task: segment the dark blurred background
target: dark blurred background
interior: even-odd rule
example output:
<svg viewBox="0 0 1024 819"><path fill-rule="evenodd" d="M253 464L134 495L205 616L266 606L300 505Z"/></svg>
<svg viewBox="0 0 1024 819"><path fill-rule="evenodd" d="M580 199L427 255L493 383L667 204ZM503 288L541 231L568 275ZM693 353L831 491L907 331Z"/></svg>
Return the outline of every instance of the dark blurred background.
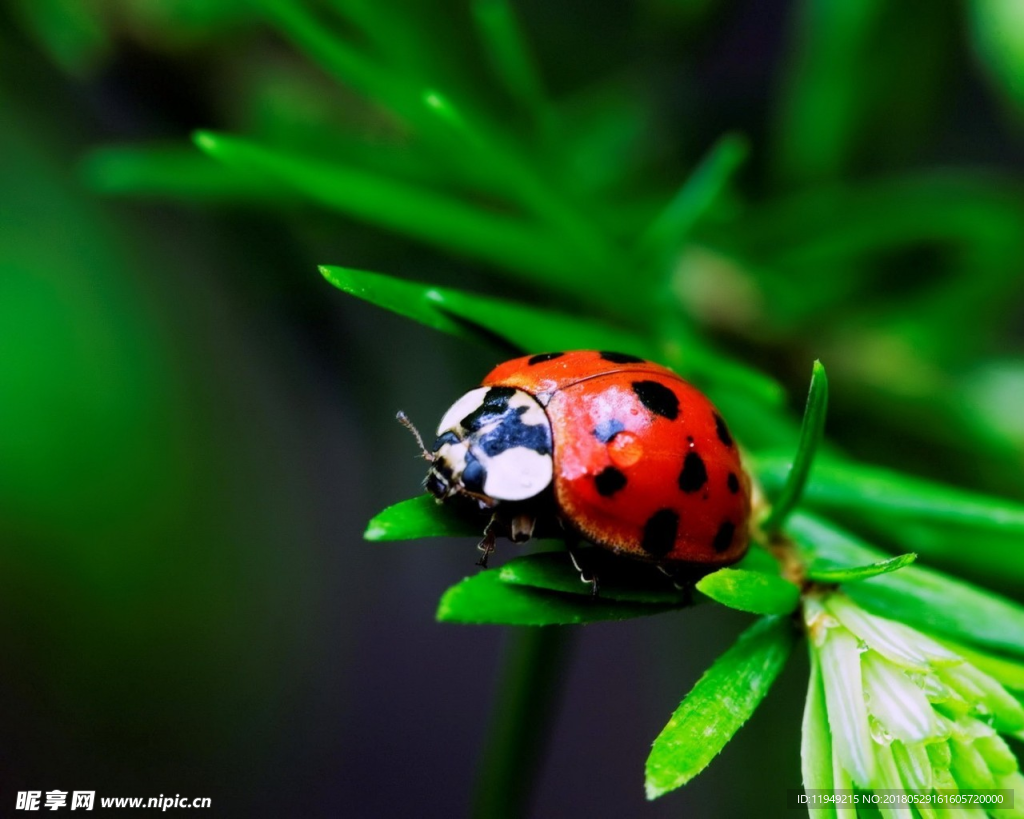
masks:
<svg viewBox="0 0 1024 819"><path fill-rule="evenodd" d="M210 795L216 816L458 816L467 814L505 636L500 628L439 625L432 620L439 593L475 568L472 541L366 544L365 521L386 505L417 493L423 470L410 437L391 420L399 407L426 428L504 353L449 338L341 294L317 275L316 264L332 263L491 292L508 292L474 262L263 188L230 196L173 174L155 185L121 181L96 149L106 144L158 143L186 153L195 128L257 133L313 152L355 134L370 153L387 129L240 2L4 0L0 13L0 815L12 814L16 790L96 790L100 796ZM868 270L855 286L821 293L821 307L801 307L767 284L754 310L714 311L723 299L737 306L735 274L718 290L680 284L681 298L719 342L786 383L798 408L811 355L823 355L833 369L833 435L859 456L1021 498L1024 380L1021 358L1021 115L1024 108L1024 14L1010 2L658 0L634 3L531 0L515 4L553 97L605 138L604 189L627 212L661 196L656 179L684 176L722 132L743 131L753 147L741 188L755 205L802 192L799 236L780 226L786 205L708 227L707 237L737 231L751 270L789 270L796 289L836 280L851 265ZM799 787L799 727L806 663L798 656L757 714L717 761L687 788L650 805L643 800L642 768L650 743L692 683L748 619L710 605L688 613L579 629L535 804L536 817L784 816L784 787ZM950 230L923 228L850 258L815 241L830 235L817 194L871 211L870 185L900 175L953 169L982 170L948 189ZM393 14L440 33L455 53L470 35L462 3L396 4ZM964 316L961 284L992 282ZM600 95L616 99L605 123L587 107ZM889 201L897 215L933 198Z"/></svg>

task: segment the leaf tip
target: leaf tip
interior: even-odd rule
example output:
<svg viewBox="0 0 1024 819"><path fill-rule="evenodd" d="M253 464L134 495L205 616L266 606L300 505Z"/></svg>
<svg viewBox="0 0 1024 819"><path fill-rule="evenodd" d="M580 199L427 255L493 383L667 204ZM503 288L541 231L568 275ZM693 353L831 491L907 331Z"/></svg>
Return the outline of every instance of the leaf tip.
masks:
<svg viewBox="0 0 1024 819"><path fill-rule="evenodd" d="M347 293L355 294L358 289L356 274L349 268L333 265L318 265L318 270L325 280L335 287Z"/></svg>
<svg viewBox="0 0 1024 819"><path fill-rule="evenodd" d="M200 129L192 132L192 141L199 149L210 155L216 155L218 147L220 146L220 141L217 135L210 131Z"/></svg>
<svg viewBox="0 0 1024 819"><path fill-rule="evenodd" d="M645 783L646 800L652 801L658 798L664 794L666 790L652 782L649 777Z"/></svg>
<svg viewBox="0 0 1024 819"><path fill-rule="evenodd" d="M652 801L688 783L692 776L672 776L670 771L666 771L661 763L652 762L656 751L652 749L652 755L648 758L645 768L645 792L647 801Z"/></svg>
<svg viewBox="0 0 1024 819"><path fill-rule="evenodd" d="M454 614L455 609L452 604L452 598L457 595L461 584L456 584L444 592L439 601L435 615L435 621L440 623L449 622L455 622L459 620Z"/></svg>
<svg viewBox="0 0 1024 819"><path fill-rule="evenodd" d="M332 266L324 265L318 265L317 268L322 277L332 284L338 287L337 277L335 272L336 268Z"/></svg>
<svg viewBox="0 0 1024 819"><path fill-rule="evenodd" d="M446 106L446 101L442 95L432 88L426 88L422 94L422 102L428 107L435 110L443 110Z"/></svg>

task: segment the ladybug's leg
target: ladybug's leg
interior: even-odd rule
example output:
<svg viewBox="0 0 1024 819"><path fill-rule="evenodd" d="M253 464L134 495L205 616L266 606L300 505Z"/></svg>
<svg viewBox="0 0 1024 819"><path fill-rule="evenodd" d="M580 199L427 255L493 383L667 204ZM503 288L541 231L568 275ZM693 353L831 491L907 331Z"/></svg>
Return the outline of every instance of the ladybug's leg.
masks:
<svg viewBox="0 0 1024 819"><path fill-rule="evenodd" d="M498 528L501 524L498 513L494 513L483 531L483 539L478 543L477 548L482 554L476 565L486 569L490 555L495 551L495 546Z"/></svg>
<svg viewBox="0 0 1024 819"><path fill-rule="evenodd" d="M692 606L694 602L694 590L699 577L684 569L674 568L669 568L662 564L656 564L658 570L667 577L669 578L676 590L683 592L685 606Z"/></svg>
<svg viewBox="0 0 1024 819"><path fill-rule="evenodd" d="M523 543L527 541L532 537L536 522L536 518L528 514L519 514L512 518L510 529L510 539L516 543Z"/></svg>
<svg viewBox="0 0 1024 819"><path fill-rule="evenodd" d="M581 565L579 552L577 547L579 542L578 537L566 535L566 545L569 555L574 567L579 574L581 582L590 584L592 597L597 597L599 592L599 582L597 574L591 571L589 578Z"/></svg>

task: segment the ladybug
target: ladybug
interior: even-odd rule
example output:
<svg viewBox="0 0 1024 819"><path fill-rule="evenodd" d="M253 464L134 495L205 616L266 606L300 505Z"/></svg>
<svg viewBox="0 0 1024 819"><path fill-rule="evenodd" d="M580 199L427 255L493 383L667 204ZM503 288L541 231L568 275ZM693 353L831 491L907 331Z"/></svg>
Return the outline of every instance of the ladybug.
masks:
<svg viewBox="0 0 1024 819"><path fill-rule="evenodd" d="M481 386L460 397L442 417L432 449L421 448L430 466L424 486L440 502L457 499L493 513L480 546L484 566L500 531L519 543L528 539L538 524L557 522L568 544L579 538L617 554L670 569L711 569L737 562L747 551L752 488L727 425L708 398L669 369L629 354L598 351L573 351L524 356L499 365L484 378ZM419 436L403 414L398 418Z"/></svg>

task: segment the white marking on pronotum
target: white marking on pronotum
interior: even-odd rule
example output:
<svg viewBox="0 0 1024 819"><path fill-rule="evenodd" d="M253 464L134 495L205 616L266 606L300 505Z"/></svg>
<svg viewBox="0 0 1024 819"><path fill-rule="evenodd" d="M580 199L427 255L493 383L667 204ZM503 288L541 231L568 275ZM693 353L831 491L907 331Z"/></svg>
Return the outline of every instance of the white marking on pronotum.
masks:
<svg viewBox="0 0 1024 819"><path fill-rule="evenodd" d="M535 496L549 485L553 477L553 461L550 455L543 455L526 447L514 447L488 459L484 484L484 492L489 496L497 499L509 501L524 500Z"/></svg>
<svg viewBox="0 0 1024 819"><path fill-rule="evenodd" d="M516 390L509 400L509 406L514 409L520 407L525 407L526 409L519 418L523 424L530 426L536 426L548 423L548 418L544 411L537 401L532 395L520 390Z"/></svg>
<svg viewBox="0 0 1024 819"><path fill-rule="evenodd" d="M483 405L485 397L490 388L482 387L470 391L458 399L446 412L442 418L437 430L439 436L448 430L461 431L461 421L468 415Z"/></svg>
<svg viewBox="0 0 1024 819"><path fill-rule="evenodd" d="M453 482L460 483L470 452L484 470L483 493L496 500L509 501L525 500L541 493L553 480L553 460L551 454L542 454L523 446L512 447L492 457L487 455L477 444L483 435L502 422L500 418L469 434L462 424L463 419L483 405L490 387L482 387L470 391L458 399L443 416L437 430L439 437L450 430L460 439L458 443L445 443L434 454L435 460L451 468ZM513 412L521 409L518 421L527 426L549 425L546 413L534 397L522 390L516 390L509 396L508 405Z"/></svg>

